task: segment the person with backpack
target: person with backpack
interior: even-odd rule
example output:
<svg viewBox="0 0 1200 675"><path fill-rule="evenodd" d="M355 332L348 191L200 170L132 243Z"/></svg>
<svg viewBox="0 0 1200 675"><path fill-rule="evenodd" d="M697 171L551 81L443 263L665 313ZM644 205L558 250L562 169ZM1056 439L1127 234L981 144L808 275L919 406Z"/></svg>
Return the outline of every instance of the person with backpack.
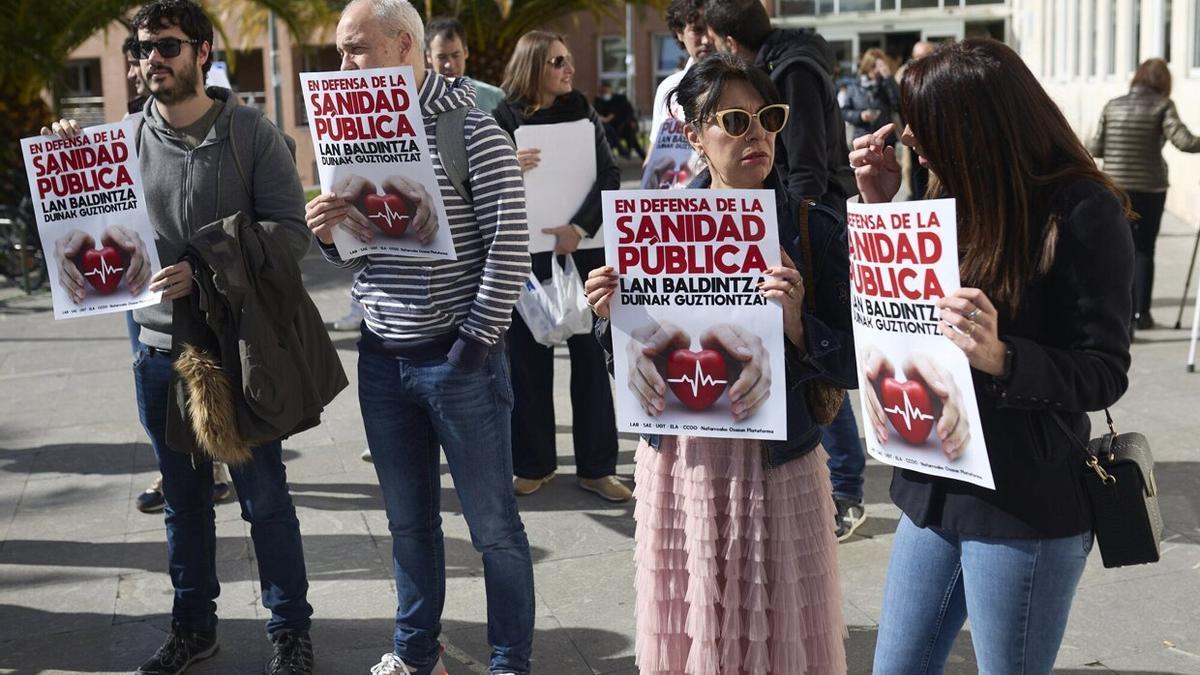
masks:
<svg viewBox="0 0 1200 675"><path fill-rule="evenodd" d="M208 224L242 211L255 221L272 221L271 243L299 261L311 246L311 236L304 223L304 198L299 176L282 134L256 110L241 105L226 88L204 88L204 76L211 66L214 27L201 6L190 0L158 0L143 6L130 22L137 33L136 54L151 97L142 110L136 140L147 207L160 260L166 265L150 279L149 289L163 292L161 303L134 311L140 342L133 367L140 420L151 441L162 476L169 573L174 590L171 629L164 643L135 671L140 675L175 675L217 652L217 566L212 462L206 457L179 451L167 441L168 398L177 353L173 350L175 301L195 293L192 264L179 260L193 235ZM249 522L262 588L262 604L271 612L266 627L274 652L264 671L270 675L310 674L314 662L310 632L312 613L299 523L288 488L279 439L252 447L249 460L230 471L245 521ZM53 133L68 135L79 132L72 120L54 124Z"/></svg>
<svg viewBox="0 0 1200 675"><path fill-rule="evenodd" d="M835 534L826 525L833 516L821 433L807 400L815 387L856 387L856 370L849 302L849 259L843 224L830 209L808 202L791 202L774 166L775 136L794 123L775 86L763 72L732 56L719 54L703 59L688 70L670 99L682 109L688 141L709 165L690 187L775 191L783 265L768 269L759 289L767 299L782 305L786 373L787 411L787 438L779 441L673 436L643 436L636 451L635 610L635 659L642 675L704 675L728 673L835 675L847 672ZM611 355L613 339L607 317L618 279L613 266L593 270L586 283L588 301L598 316L596 335ZM641 349L640 373L660 373L652 360L674 343L672 331L658 331ZM665 382L658 379L645 405L662 410ZM749 394L735 403L734 414L748 404Z"/></svg>
<svg viewBox="0 0 1200 675"><path fill-rule="evenodd" d="M528 540L512 491L511 422L513 395L503 342L517 298L530 270L523 185L513 145L491 116L474 106L474 88L468 79L450 80L425 66L424 27L417 11L405 0L354 0L345 7L335 33L344 71L411 65L432 161L455 245L457 260L433 260L375 254L342 260L333 244L333 227L344 227L352 232L363 217L354 207L358 194L326 192L307 203L307 221L328 261L357 272L352 292L364 309L358 360L359 400L368 443L388 516L398 600L392 644L371 671L374 675L446 673L438 650L446 571L440 511L440 448L444 451L473 544L483 559L492 673L527 674L530 668L534 621L533 571Z"/></svg>
<svg viewBox="0 0 1200 675"><path fill-rule="evenodd" d="M844 220L846 213L846 200L858 192L848 161L844 124L833 83L834 52L826 41L810 29L774 29L760 0L708 0L704 14L719 51L732 53L766 71L793 113L791 123L776 137L776 167L792 200L812 199L831 208ZM863 503L866 455L858 434L858 426L847 394L835 419L822 429L831 473L832 498L836 507L834 526L839 541L847 540L868 517Z"/></svg>

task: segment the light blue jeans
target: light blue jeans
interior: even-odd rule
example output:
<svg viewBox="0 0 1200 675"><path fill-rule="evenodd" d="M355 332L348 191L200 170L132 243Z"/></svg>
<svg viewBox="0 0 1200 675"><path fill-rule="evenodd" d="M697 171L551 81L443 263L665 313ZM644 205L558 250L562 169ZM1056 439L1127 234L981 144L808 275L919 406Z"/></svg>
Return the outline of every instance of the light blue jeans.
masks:
<svg viewBox="0 0 1200 675"><path fill-rule="evenodd" d="M1093 542L1092 532L1055 539L1012 539L966 536L936 529L918 527L906 516L902 516L895 537L887 577L873 675L917 675L942 673L955 638L969 615L972 627L972 638L980 675L1050 675L1063 636L1072 600Z"/></svg>

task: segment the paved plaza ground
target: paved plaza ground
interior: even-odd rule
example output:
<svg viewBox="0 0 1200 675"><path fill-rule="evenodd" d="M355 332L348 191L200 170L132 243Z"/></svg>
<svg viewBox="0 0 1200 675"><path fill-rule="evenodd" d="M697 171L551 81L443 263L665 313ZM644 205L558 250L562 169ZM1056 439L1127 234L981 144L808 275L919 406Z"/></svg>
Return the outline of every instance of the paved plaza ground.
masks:
<svg viewBox="0 0 1200 675"><path fill-rule="evenodd" d="M168 627L171 591L166 573L162 516L141 514L133 500L155 476L155 460L137 420L124 319L121 315L55 322L47 294L27 298L10 289L0 289L0 674L130 672L160 644ZM1186 331L1147 331L1135 345L1130 391L1113 411L1121 428L1146 432L1157 456L1157 480L1166 528L1162 562L1151 566L1106 571L1092 554L1058 660L1059 673L1194 674L1200 670L1200 376L1185 373ZM328 409L323 425L284 442L289 477L302 528L315 615L313 630L318 674L365 673L390 646L395 597L386 520L373 468L358 458L366 443L355 394L355 334L333 334L352 384ZM559 675L636 674L633 656L632 505L609 505L575 487L566 352L556 359L560 476L536 495L519 500L535 562L537 609L534 673ZM253 550L236 502L217 506L221 652L191 673L258 673L269 655ZM867 469L867 524L839 549L849 634L849 671L858 674L870 671L887 559L899 513L886 496L891 469L871 461ZM486 673L487 647L482 567L469 539L449 475L443 466L442 491L448 566L444 640L451 674ZM1168 217L1159 245L1159 271L1154 312L1159 321L1173 325L1196 227ZM350 277L310 255L303 267L308 288L328 321L344 314ZM947 673L975 673L968 626L955 647ZM631 476L634 439L622 438L619 473Z"/></svg>

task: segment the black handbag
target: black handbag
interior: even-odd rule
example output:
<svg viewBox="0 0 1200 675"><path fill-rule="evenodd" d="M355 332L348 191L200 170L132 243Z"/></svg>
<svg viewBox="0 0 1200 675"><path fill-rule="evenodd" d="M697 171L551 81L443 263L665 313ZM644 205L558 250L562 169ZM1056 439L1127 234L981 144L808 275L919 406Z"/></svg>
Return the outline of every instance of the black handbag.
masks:
<svg viewBox="0 0 1200 675"><path fill-rule="evenodd" d="M1143 434L1136 432L1117 434L1111 415L1106 408L1105 413L1109 432L1084 444L1068 427L1057 414L1052 415L1057 423L1080 448L1083 462L1081 474L1082 486L1092 508L1093 531L1100 549L1104 567L1109 568L1157 562L1160 557L1160 544L1163 525L1158 503L1152 455L1148 442Z"/></svg>

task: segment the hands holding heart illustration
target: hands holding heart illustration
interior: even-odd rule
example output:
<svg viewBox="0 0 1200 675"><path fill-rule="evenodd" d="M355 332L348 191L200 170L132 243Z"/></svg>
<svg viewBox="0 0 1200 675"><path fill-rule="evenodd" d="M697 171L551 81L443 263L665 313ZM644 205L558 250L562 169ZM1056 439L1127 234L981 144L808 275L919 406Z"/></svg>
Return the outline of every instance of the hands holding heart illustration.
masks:
<svg viewBox="0 0 1200 675"><path fill-rule="evenodd" d="M909 358L903 369L905 381L896 380L896 370L884 354L874 347L870 346L865 349L862 362L866 380L872 385L866 389L867 415L880 444L887 442L890 436L888 428L889 423L904 441L912 445L921 445L935 428L945 456L952 461L961 457L970 440L970 426L962 400L961 393L951 375L928 354L916 354Z"/></svg>
<svg viewBox="0 0 1200 675"><path fill-rule="evenodd" d="M150 272L150 264L142 237L132 228L111 224L101 233L99 249L92 234L77 229L69 231L55 242L54 255L58 270L59 285L76 304L83 303L89 285L97 294L106 295L115 292L123 280L134 297L144 291Z"/></svg>
<svg viewBox="0 0 1200 675"><path fill-rule="evenodd" d="M332 191L319 195L306 204L306 220L309 227L322 243L333 244L333 227L341 227L362 242L370 242L377 233L397 239L410 231L421 244L429 244L437 233L438 222L430 195L421 184L399 176L389 176L382 181L382 193L373 182L361 176L346 174L334 183Z"/></svg>
<svg viewBox="0 0 1200 675"><path fill-rule="evenodd" d="M710 408L727 390L732 417L739 422L753 415L770 396L771 378L768 355L760 337L732 324L718 324L708 327L700 338L701 351L691 351L691 336L679 327L666 321L647 325L634 331L626 348L629 365L629 384L641 407L651 418L665 411L667 387L689 409L700 411Z"/></svg>

